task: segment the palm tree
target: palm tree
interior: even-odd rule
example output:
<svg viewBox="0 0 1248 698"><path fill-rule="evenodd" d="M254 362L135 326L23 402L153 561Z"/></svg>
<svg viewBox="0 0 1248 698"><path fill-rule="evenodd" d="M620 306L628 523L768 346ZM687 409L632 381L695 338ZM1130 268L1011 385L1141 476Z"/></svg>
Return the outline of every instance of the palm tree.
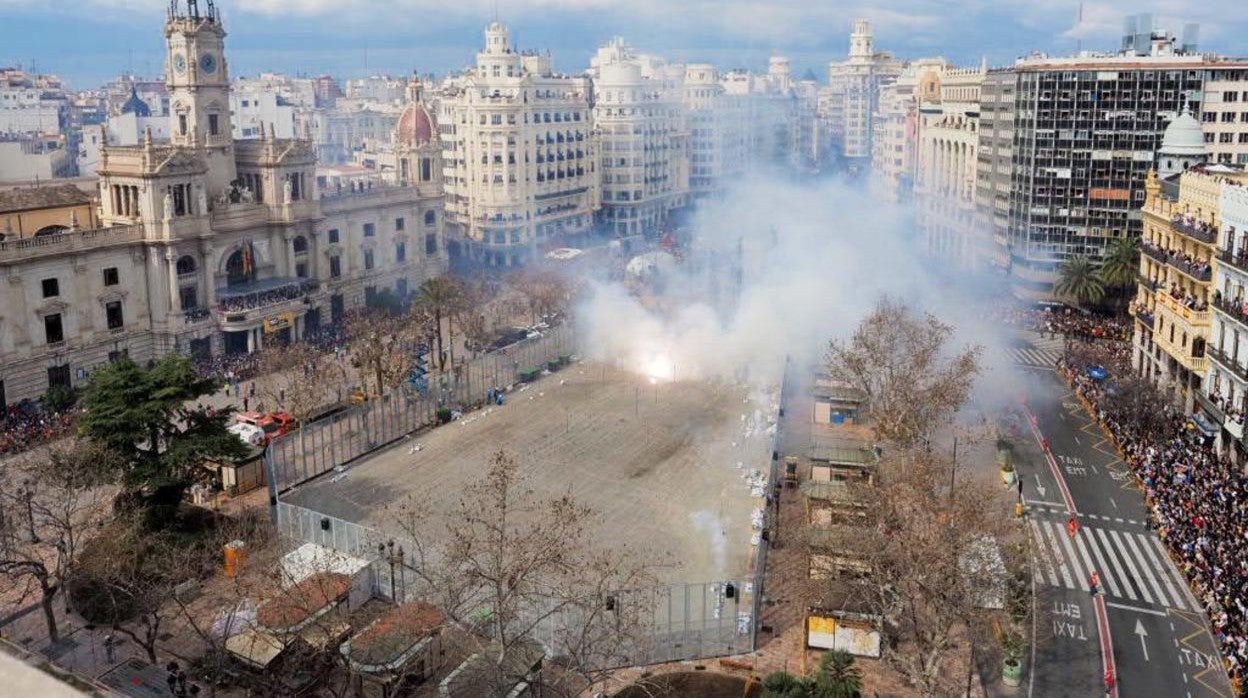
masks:
<svg viewBox="0 0 1248 698"><path fill-rule="evenodd" d="M1099 303L1106 296L1106 288L1095 262L1087 256L1075 256L1067 259L1059 269L1059 277L1054 287L1055 293L1060 297L1073 301L1078 305Z"/></svg>
<svg viewBox="0 0 1248 698"><path fill-rule="evenodd" d="M1139 238L1132 237L1116 238L1110 243L1105 252L1100 272L1101 279L1105 286L1117 288L1133 286L1139 271L1139 259L1140 243Z"/></svg>
<svg viewBox="0 0 1248 698"><path fill-rule="evenodd" d="M821 658L819 672L816 678L814 695L818 698L859 698L862 694L862 678L860 670L855 665L855 658L847 652L839 650L824 652Z"/></svg>
<svg viewBox="0 0 1248 698"><path fill-rule="evenodd" d="M427 280L420 286L417 303L432 316L437 352L435 356L440 370L445 370L446 356L444 349L444 338L447 345L453 342L453 327L447 326L447 337L443 338L443 318L449 319L461 296L461 290L458 282L449 277L438 277Z"/></svg>

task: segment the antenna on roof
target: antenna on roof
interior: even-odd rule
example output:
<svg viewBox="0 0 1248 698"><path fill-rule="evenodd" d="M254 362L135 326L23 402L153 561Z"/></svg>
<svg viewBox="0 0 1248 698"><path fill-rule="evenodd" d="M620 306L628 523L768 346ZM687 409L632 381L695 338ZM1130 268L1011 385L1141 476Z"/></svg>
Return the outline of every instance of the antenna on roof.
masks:
<svg viewBox="0 0 1248 698"><path fill-rule="evenodd" d="M1082 37L1081 33L1082 29L1084 4L1080 1L1078 8L1076 25L1075 30L1079 38L1077 38L1077 43L1076 56L1082 53Z"/></svg>
<svg viewBox="0 0 1248 698"><path fill-rule="evenodd" d="M498 0L494 0L494 22L499 22L499 5Z"/></svg>

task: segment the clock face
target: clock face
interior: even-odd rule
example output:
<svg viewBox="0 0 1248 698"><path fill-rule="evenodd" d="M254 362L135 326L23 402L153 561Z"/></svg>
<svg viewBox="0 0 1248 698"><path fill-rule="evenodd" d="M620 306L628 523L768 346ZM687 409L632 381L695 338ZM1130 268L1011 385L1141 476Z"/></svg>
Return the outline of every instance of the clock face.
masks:
<svg viewBox="0 0 1248 698"><path fill-rule="evenodd" d="M173 66L176 73L181 74L185 72L187 65L185 56L181 54L176 54L173 60Z"/></svg>
<svg viewBox="0 0 1248 698"><path fill-rule="evenodd" d="M217 62L215 56L209 53L201 55L200 62L200 67L204 73L211 74L215 73L217 68Z"/></svg>

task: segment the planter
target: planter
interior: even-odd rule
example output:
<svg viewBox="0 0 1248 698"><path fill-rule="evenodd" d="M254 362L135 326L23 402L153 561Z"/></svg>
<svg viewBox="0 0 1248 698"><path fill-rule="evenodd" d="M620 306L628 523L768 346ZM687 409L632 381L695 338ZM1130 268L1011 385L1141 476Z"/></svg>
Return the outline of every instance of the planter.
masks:
<svg viewBox="0 0 1248 698"><path fill-rule="evenodd" d="M1012 468L1007 469L1003 467L1000 472L1003 483L1007 486L1010 486L1015 484L1017 477L1016 471Z"/></svg>
<svg viewBox="0 0 1248 698"><path fill-rule="evenodd" d="M1003 663L1002 676L1002 681L1006 686L1017 687L1021 684L1022 674L1021 662L1017 659L1012 659L1006 658Z"/></svg>
<svg viewBox="0 0 1248 698"><path fill-rule="evenodd" d="M996 461L998 465L1002 467L1012 463L1012 451L1007 448L999 448L996 451Z"/></svg>

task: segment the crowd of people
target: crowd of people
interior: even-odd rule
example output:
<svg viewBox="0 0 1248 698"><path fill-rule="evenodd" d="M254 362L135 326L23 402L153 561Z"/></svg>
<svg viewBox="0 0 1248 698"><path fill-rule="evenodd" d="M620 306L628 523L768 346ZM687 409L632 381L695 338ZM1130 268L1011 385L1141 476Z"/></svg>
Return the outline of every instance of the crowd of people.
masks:
<svg viewBox="0 0 1248 698"><path fill-rule="evenodd" d="M1185 308L1198 312L1202 312L1208 309L1208 305L1203 298L1198 298L1190 293L1183 291L1177 284L1172 283L1168 291L1169 295L1175 300L1180 302Z"/></svg>
<svg viewBox="0 0 1248 698"><path fill-rule="evenodd" d="M278 303L297 299L305 295L315 287L315 281L305 279L303 282L290 284L272 289L223 298L219 302L219 308L226 312L240 312Z"/></svg>
<svg viewBox="0 0 1248 698"><path fill-rule="evenodd" d="M1162 418L1146 429L1139 420L1117 410L1106 398L1104 383L1089 376L1086 370L1090 358L1063 359L1059 367L1078 393L1088 400L1120 446L1127 464L1143 483L1152 521L1173 554L1212 621L1213 630L1232 676L1241 682L1248 667L1248 475L1223 454L1218 454L1209 438L1192 426L1182 412L1167 403ZM1096 359L1114 365L1114 370L1129 370L1118 358L1106 355Z"/></svg>
<svg viewBox="0 0 1248 698"><path fill-rule="evenodd" d="M46 409L39 403L27 400L8 407L4 414L3 422L0 426L0 455L10 455L23 452L58 438L70 432L74 428L73 411L53 412Z"/></svg>
<svg viewBox="0 0 1248 698"><path fill-rule="evenodd" d="M1180 268L1193 277L1203 280L1208 280L1212 273L1212 266L1209 259L1202 259L1179 249L1168 249L1147 241L1141 241L1141 250L1151 256L1164 258L1167 262Z"/></svg>
<svg viewBox="0 0 1248 698"><path fill-rule="evenodd" d="M1053 337L1062 336L1078 339L1128 340L1131 335L1131 321L1130 317L1106 316L1082 313L1069 308L1056 309L1052 308L1030 308L1008 307L1000 311L1001 322L1017 327L1034 331Z"/></svg>

